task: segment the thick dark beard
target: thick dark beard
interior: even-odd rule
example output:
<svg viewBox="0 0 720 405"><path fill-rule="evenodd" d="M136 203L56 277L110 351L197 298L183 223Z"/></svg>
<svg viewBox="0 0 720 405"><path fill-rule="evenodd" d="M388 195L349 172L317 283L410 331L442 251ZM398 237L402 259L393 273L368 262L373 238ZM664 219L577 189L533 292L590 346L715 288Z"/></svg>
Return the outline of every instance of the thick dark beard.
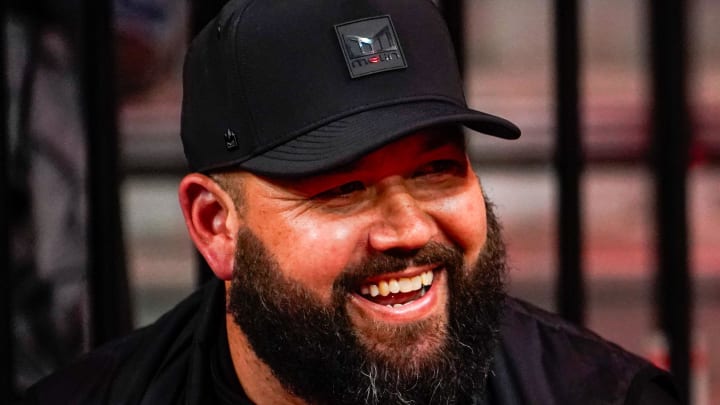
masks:
<svg viewBox="0 0 720 405"><path fill-rule="evenodd" d="M278 380L292 393L310 403L323 404L447 404L482 403L491 366L493 349L497 341L499 318L504 297L505 253L499 226L491 205L487 203L488 234L486 244L473 269L463 268L463 254L456 248L432 244L411 254L384 254L371 257L360 265L345 270L334 285L333 305L323 305L313 294L297 283L284 277L275 261L259 239L246 228L239 233L234 275L229 293L228 310L247 337L254 351L270 368ZM381 354L364 345L347 316L346 300L359 279L405 268L410 264L443 263L448 276L449 292L449 320L443 331L426 331L422 323L383 332L394 338L397 346L410 344L425 334L441 335L438 349L423 358L400 359Z"/></svg>

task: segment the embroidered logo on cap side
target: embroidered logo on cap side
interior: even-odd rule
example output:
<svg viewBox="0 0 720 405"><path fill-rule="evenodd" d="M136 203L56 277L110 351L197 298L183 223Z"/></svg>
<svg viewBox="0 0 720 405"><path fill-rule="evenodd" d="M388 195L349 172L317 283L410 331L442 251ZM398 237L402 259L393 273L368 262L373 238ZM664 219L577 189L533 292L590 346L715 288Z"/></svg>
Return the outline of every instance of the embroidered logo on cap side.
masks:
<svg viewBox="0 0 720 405"><path fill-rule="evenodd" d="M239 143L236 135L235 132L228 128L224 134L225 146L228 151L231 151L236 149L239 147Z"/></svg>
<svg viewBox="0 0 720 405"><path fill-rule="evenodd" d="M357 20L335 25L335 28L341 48L351 76L355 78L386 71L406 68L407 64L391 20L388 15Z"/></svg>

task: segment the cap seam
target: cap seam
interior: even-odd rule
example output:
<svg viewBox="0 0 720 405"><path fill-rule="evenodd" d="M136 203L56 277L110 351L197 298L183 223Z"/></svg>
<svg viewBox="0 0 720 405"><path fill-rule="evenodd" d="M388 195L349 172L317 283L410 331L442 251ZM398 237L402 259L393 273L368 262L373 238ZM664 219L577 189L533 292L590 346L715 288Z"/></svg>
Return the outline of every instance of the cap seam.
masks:
<svg viewBox="0 0 720 405"><path fill-rule="evenodd" d="M247 88L245 83L244 76L241 72L239 61L244 60L244 41L238 41L239 43L238 47L233 47L232 57L232 61L234 72L237 72L238 79L241 90L242 104L248 107L248 115L250 119L250 126L253 134L257 134L257 127L256 123L255 112L248 101L246 93ZM245 15L252 5L256 4L257 0L251 0L246 3L244 8L239 11L237 20L232 29L232 39L235 43L235 37ZM230 116L226 117L228 124L228 128L234 130ZM227 89L230 89L229 84Z"/></svg>

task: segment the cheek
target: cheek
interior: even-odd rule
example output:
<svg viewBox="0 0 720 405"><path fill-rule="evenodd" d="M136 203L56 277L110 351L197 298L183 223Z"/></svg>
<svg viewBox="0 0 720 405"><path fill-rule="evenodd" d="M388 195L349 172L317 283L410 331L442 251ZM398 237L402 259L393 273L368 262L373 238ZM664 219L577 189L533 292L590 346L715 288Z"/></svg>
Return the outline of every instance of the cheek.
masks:
<svg viewBox="0 0 720 405"><path fill-rule="evenodd" d="M474 261L482 249L485 243L487 235L487 226L485 204L481 193L479 192L466 193L444 201L440 206L442 214L438 216L440 225L443 229L443 231L453 242L461 247L465 252L466 260L470 262Z"/></svg>
<svg viewBox="0 0 720 405"><path fill-rule="evenodd" d="M357 236L350 225L342 221L333 221L322 223L311 221L298 221L292 224L291 229L285 239L286 246L277 258L282 268L286 271L288 276L303 283L323 296L329 298L332 286L337 277L352 259L357 247Z"/></svg>
<svg viewBox="0 0 720 405"><path fill-rule="evenodd" d="M309 229L305 235L301 235L298 239L303 246L306 259L318 261L331 272L335 269L339 272L346 266L355 248L354 238L349 227L345 227L338 223L322 227L314 226Z"/></svg>

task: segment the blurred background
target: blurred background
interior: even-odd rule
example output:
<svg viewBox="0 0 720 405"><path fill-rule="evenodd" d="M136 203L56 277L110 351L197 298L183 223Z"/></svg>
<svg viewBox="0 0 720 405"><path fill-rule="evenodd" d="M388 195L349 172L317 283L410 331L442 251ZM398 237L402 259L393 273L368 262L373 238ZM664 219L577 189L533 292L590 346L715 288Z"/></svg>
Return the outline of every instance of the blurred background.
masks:
<svg viewBox="0 0 720 405"><path fill-rule="evenodd" d="M472 136L471 157L503 223L511 267L510 293L583 323L601 335L667 368L674 359L687 359L688 389L695 405L720 404L720 212L720 3L713 0L674 1L680 38L665 38L657 31L668 31L654 2L515 0L441 1L457 40L466 82L466 95L469 106L508 118L523 129L522 139L512 142ZM11 359L2 381L13 399L27 386L84 351L127 330L150 323L206 279L185 230L175 189L186 169L179 136L182 58L189 38L224 1L117 0L109 2L78 1L10 2L3 12L6 90L4 102L2 227L7 249L3 251L5 296L4 359ZM680 166L659 151L657 134L665 129L663 118L679 117L676 152ZM679 78L679 97L669 97L678 110L663 111L662 77ZM576 135L574 150L563 149L562 135L566 101L571 100L569 133ZM677 196L674 219L664 220L666 193ZM569 62L576 67L563 77L557 66ZM557 29L574 20L575 34ZM576 102L562 96L566 89L575 90ZM564 199L574 194L576 209ZM662 66L678 68L662 74Z"/></svg>

